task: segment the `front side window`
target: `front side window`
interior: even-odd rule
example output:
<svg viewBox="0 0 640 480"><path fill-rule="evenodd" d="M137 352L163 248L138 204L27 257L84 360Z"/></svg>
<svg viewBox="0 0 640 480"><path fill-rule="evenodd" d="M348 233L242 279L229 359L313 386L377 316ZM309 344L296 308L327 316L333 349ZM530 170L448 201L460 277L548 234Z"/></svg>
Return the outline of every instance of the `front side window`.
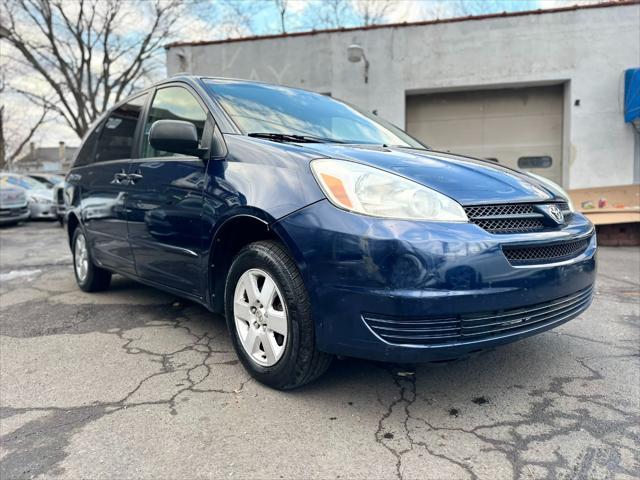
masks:
<svg viewBox="0 0 640 480"><path fill-rule="evenodd" d="M147 158L179 155L173 153L157 150L152 147L149 142L149 133L151 126L155 121L162 120L180 120L190 122L195 125L198 135L199 142L202 143L202 138L207 118L207 114L193 95L187 89L180 87L166 87L158 90L154 98L145 127L143 143L143 157Z"/></svg>
<svg viewBox="0 0 640 480"><path fill-rule="evenodd" d="M422 144L398 128L375 116L327 96L307 91L273 85L234 81L206 80L206 85L210 92L220 103L241 130L250 135L265 134L294 135L345 143L362 144L372 144L419 148L425 148Z"/></svg>
<svg viewBox="0 0 640 480"><path fill-rule="evenodd" d="M132 157L132 152L136 127L146 100L147 94L144 94L120 106L111 113L104 122L102 127L97 145L95 156L95 162L113 160L128 159Z"/></svg>

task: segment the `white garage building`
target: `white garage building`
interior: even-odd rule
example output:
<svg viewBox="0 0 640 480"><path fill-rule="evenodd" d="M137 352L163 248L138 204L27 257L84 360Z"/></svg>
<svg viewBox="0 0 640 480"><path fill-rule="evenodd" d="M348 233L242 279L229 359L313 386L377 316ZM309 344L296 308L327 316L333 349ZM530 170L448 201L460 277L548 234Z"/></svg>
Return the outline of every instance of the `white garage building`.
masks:
<svg viewBox="0 0 640 480"><path fill-rule="evenodd" d="M219 41L172 44L167 47L168 74L186 72L214 76L253 79L313 90L340 98L380 114L432 147L498 160L502 164L529 168L573 189L640 183L640 133L623 118L624 70L640 66L640 2L605 4L427 22L288 34ZM347 47L359 44L369 64L365 73L365 61L350 62Z"/></svg>

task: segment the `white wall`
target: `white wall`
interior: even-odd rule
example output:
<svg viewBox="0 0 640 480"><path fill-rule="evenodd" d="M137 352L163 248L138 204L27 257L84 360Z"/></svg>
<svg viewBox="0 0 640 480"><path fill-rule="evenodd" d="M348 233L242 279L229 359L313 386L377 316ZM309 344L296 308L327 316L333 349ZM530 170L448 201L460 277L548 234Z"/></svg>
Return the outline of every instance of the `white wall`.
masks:
<svg viewBox="0 0 640 480"><path fill-rule="evenodd" d="M205 75L254 79L310 89L333 95L370 110L400 126L405 126L405 98L413 93L554 83L565 83L565 186L572 188L626 184L634 182L634 162L640 162L632 127L623 121L623 70L640 65L640 4L603 8L415 26L350 31L248 41L239 41L197 46L178 46L170 48L167 55L168 74L172 75L182 71ZM371 64L368 84L364 83L363 64L348 63L346 49L351 42L362 45Z"/></svg>

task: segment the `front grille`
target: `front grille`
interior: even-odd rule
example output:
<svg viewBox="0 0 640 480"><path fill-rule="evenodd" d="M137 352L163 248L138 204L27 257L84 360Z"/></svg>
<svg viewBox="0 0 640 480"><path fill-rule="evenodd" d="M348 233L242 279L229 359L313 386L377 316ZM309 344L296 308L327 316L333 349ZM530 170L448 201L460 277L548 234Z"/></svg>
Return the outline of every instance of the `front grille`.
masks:
<svg viewBox="0 0 640 480"><path fill-rule="evenodd" d="M539 219L530 219L525 218L521 219L512 219L490 220L471 220L484 229L492 233L519 233L540 231L544 229L544 223Z"/></svg>
<svg viewBox="0 0 640 480"><path fill-rule="evenodd" d="M27 213L28 209L28 207L24 206L25 207L7 208L0 208L0 216L5 217L10 217L23 215Z"/></svg>
<svg viewBox="0 0 640 480"><path fill-rule="evenodd" d="M514 215L523 215L535 213L534 210L533 204L503 204L499 205L493 205L475 206L465 207L465 211L469 217L501 216Z"/></svg>
<svg viewBox="0 0 640 480"><path fill-rule="evenodd" d="M464 207L467 216L471 222L491 233L501 234L508 233L521 233L541 231L546 228L544 214L537 209L535 204L519 203L521 204L501 204L491 205L469 206ZM563 212L566 219L571 214L567 202L555 203Z"/></svg>
<svg viewBox="0 0 640 480"><path fill-rule="evenodd" d="M539 246L503 246L502 249L505 256L511 265L526 265L548 263L560 261L572 258L584 252L589 244L590 238L568 242L557 243L549 245Z"/></svg>
<svg viewBox="0 0 640 480"><path fill-rule="evenodd" d="M504 334L516 334L520 331L534 326L539 327L563 322L575 317L589 306L592 296L592 288L589 287L571 295L521 308L483 312L478 314L460 315L445 317L397 317L363 314L363 320L375 335L388 343L400 345L437 345L456 344L487 339Z"/></svg>

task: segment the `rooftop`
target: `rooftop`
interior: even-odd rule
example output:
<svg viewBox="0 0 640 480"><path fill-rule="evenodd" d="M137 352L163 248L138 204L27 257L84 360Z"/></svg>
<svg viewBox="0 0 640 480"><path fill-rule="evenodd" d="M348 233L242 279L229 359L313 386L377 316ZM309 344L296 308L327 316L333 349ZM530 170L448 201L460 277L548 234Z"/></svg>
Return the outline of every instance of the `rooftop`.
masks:
<svg viewBox="0 0 640 480"><path fill-rule="evenodd" d="M640 0L614 0L598 3L586 4L555 8L513 12L506 12L482 15L420 21L386 24L379 24L366 26L306 31L297 32L223 39L180 42L175 42L165 45L165 49L183 46L200 46L231 43L276 39L324 34L359 31L406 27L421 26L482 20L548 14L581 10L621 6L640 5Z"/></svg>
<svg viewBox="0 0 640 480"><path fill-rule="evenodd" d="M24 163L36 161L37 162L56 162L60 161L60 149L59 145L54 147L36 147L33 152L28 152L22 155L17 161L17 163ZM64 151L65 160L70 161L73 157L78 149L79 147L65 146Z"/></svg>

